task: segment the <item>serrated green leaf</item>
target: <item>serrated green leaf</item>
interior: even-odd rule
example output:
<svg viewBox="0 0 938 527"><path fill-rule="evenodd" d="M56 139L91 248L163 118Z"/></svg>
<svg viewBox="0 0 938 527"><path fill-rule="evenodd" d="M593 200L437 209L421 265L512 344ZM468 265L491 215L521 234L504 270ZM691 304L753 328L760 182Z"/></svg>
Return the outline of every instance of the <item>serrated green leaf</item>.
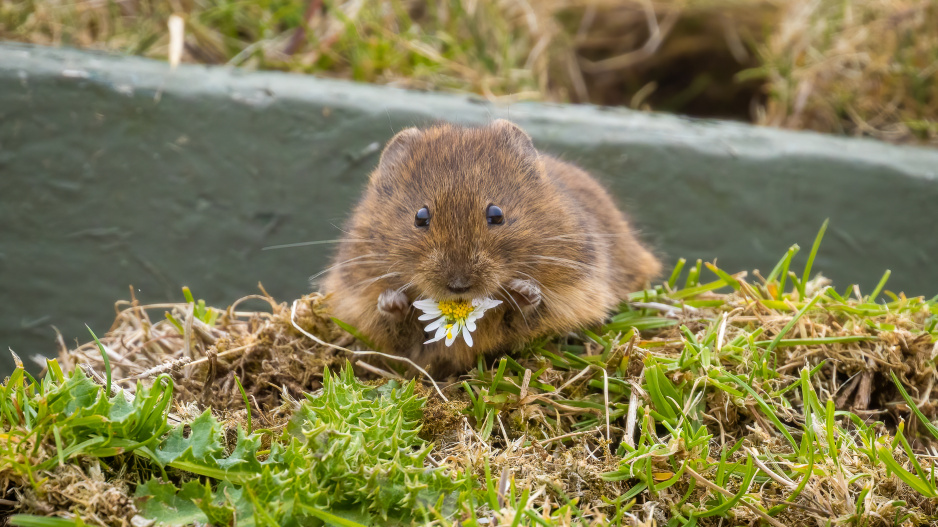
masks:
<svg viewBox="0 0 938 527"><path fill-rule="evenodd" d="M202 498L203 494L197 489L198 483L194 486L183 485L183 490L178 489L171 483L166 483L153 479L137 487L135 494L137 505L143 516L154 521L161 526L183 526L198 522L205 523L209 520L205 514L193 500Z"/></svg>
<svg viewBox="0 0 938 527"><path fill-rule="evenodd" d="M213 455L223 451L223 432L220 424L211 414L210 410L206 410L189 425L181 424L174 428L170 433L153 452L155 461L164 466L177 461L183 461L191 459L201 460L210 459ZM187 427L191 429L187 437L185 433Z"/></svg>
<svg viewBox="0 0 938 527"><path fill-rule="evenodd" d="M203 486L173 490L174 498L165 495L167 487L162 487L154 512L166 515L179 510L187 514L194 514L189 506L181 508L176 500L187 500L205 516L223 522L232 513L239 523L250 516L257 525L303 525L327 515L370 523L394 519L406 522L418 508L454 502L446 498L470 487L467 476L454 479L444 470L424 466L429 446L418 434L424 400L414 395L415 383L389 382L379 387L362 384L354 376L350 366L343 372L336 375L325 372L322 392L316 396L308 396L290 421L279 441L273 441L264 461L257 460L262 434L238 431L238 438L230 453L225 453L222 426L207 411L187 426L181 425L172 430L155 450L140 449L159 463L224 481L215 491Z"/></svg>

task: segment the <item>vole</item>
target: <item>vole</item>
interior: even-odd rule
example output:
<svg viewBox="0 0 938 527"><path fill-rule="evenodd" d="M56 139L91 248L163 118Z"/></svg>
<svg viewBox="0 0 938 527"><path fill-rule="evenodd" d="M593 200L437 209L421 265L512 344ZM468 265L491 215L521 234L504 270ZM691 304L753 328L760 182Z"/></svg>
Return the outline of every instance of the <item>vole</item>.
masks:
<svg viewBox="0 0 938 527"><path fill-rule="evenodd" d="M425 129L410 128L397 133L387 144L361 198L344 229L348 237L339 243L333 263L322 283L334 316L356 327L382 351L408 357L435 375L462 373L475 364L480 354L510 351L539 336L565 332L601 321L628 293L641 288L661 270L658 260L640 241L605 189L584 170L539 152L528 135L515 124L501 119L476 128L442 124ZM424 344L429 339L414 300L468 300L488 297L503 302L483 315L472 335L472 347L459 338L448 347L441 341Z"/></svg>

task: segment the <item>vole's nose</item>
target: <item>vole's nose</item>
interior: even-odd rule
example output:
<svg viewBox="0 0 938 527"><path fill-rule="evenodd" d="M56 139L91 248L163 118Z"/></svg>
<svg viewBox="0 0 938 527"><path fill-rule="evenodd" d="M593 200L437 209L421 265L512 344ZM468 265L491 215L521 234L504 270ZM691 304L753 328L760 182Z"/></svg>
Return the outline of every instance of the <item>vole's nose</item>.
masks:
<svg viewBox="0 0 938 527"><path fill-rule="evenodd" d="M461 294L466 292L470 289L471 285L470 281L464 277L456 277L451 279L447 284L447 288L452 292L457 294Z"/></svg>

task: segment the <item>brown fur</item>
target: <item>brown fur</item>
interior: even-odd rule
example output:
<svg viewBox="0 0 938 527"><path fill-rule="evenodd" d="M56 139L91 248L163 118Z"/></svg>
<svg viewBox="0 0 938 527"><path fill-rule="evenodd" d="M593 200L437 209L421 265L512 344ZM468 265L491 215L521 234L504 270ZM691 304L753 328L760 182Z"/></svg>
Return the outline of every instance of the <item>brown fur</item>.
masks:
<svg viewBox="0 0 938 527"><path fill-rule="evenodd" d="M602 320L630 292L642 287L661 270L659 262L640 242L606 191L581 169L537 152L527 134L509 121L499 120L484 128L466 128L448 125L402 131L390 141L345 229L349 237L339 245L335 261L323 283L336 317L360 329L380 350L406 356L438 375L466 371L480 354L509 351L540 335L562 333ZM478 320L472 349L459 336L450 348L440 341L426 345L420 312L410 305L414 300L493 297L504 302ZM503 225L489 225L485 215L489 203L499 206L505 215ZM415 227L415 213L426 205L432 214L428 228ZM446 285L468 283L469 291L455 295Z"/></svg>

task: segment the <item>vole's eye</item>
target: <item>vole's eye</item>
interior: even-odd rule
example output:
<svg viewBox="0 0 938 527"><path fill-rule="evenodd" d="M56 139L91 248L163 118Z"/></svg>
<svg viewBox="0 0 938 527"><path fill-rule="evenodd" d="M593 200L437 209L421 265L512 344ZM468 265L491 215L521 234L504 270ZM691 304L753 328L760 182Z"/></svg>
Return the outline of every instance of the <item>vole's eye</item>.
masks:
<svg viewBox="0 0 938 527"><path fill-rule="evenodd" d="M504 222L504 218L502 210L497 206L491 203L487 208L486 213L488 224L493 225L499 225Z"/></svg>
<svg viewBox="0 0 938 527"><path fill-rule="evenodd" d="M428 227L430 220L431 216L428 208L425 206L418 210L415 216L415 226L420 227Z"/></svg>

